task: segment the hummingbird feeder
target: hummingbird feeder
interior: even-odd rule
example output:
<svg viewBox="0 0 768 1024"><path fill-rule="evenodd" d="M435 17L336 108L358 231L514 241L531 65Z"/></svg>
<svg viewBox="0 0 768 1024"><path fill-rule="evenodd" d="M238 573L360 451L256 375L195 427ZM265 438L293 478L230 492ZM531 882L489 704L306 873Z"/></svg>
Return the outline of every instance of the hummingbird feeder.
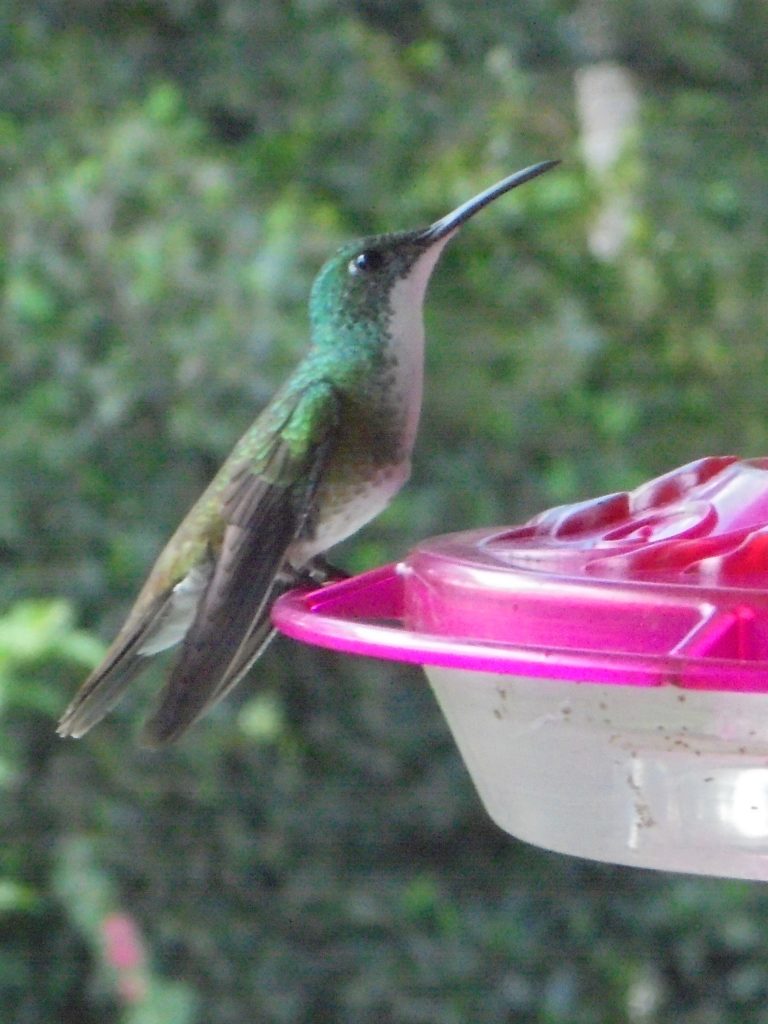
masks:
<svg viewBox="0 0 768 1024"><path fill-rule="evenodd" d="M278 628L295 639L345 652L422 665L489 816L508 833L551 850L620 864L702 874L768 880L768 459L741 461L733 457L709 457L681 467L634 490L548 510L522 526L450 534L423 541L402 561L314 591L295 591L280 599L272 614Z"/></svg>

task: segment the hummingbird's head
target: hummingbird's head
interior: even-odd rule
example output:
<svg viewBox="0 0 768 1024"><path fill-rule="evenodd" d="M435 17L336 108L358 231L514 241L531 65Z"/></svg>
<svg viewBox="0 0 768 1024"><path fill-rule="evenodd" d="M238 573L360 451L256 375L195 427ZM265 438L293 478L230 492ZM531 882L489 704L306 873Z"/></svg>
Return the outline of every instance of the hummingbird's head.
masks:
<svg viewBox="0 0 768 1024"><path fill-rule="evenodd" d="M427 228L368 237L345 245L323 266L314 283L310 299L310 315L315 341L338 339L340 334L356 334L360 331L384 330L394 314L420 317L423 298L430 275L445 245L461 225L496 198L556 165L557 161L546 161L511 175L466 202Z"/></svg>
<svg viewBox="0 0 768 1024"><path fill-rule="evenodd" d="M353 332L368 327L385 328L392 311L393 295L400 285L407 292L415 314L419 313L428 278L449 235L428 242L423 231L405 231L360 239L345 245L324 265L314 283L310 299L310 314L314 330L322 333L329 328L337 337L339 332Z"/></svg>

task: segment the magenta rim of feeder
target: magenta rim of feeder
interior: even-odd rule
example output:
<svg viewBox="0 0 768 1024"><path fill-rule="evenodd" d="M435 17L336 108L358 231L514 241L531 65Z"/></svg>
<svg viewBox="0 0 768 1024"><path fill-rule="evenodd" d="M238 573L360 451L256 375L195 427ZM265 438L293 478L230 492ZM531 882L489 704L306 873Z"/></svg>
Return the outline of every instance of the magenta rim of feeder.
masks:
<svg viewBox="0 0 768 1024"><path fill-rule="evenodd" d="M277 629L298 640L352 654L466 670L596 683L748 692L768 692L768 460L741 461L728 455L698 460L635 489L547 511L520 527L474 531L433 538L417 546L405 560L317 590L291 592L277 602L272 615Z"/></svg>

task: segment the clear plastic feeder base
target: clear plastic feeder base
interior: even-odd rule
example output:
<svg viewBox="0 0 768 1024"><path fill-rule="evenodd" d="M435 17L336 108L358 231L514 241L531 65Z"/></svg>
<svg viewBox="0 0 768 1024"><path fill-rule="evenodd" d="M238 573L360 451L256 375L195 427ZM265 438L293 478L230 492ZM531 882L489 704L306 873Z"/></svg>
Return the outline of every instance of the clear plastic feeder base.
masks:
<svg viewBox="0 0 768 1024"><path fill-rule="evenodd" d="M768 881L768 695L594 685L430 667L425 671L487 813L502 829L520 839L554 851L631 866Z"/></svg>

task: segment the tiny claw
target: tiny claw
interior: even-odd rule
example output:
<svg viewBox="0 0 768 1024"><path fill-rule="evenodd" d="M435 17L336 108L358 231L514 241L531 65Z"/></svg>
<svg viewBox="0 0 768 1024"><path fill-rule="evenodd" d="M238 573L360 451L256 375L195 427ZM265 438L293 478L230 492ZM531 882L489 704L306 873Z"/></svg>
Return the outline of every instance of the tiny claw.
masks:
<svg viewBox="0 0 768 1024"><path fill-rule="evenodd" d="M322 556L316 556L297 573L299 582L309 583L315 586L320 586L350 578L349 573L335 566Z"/></svg>

